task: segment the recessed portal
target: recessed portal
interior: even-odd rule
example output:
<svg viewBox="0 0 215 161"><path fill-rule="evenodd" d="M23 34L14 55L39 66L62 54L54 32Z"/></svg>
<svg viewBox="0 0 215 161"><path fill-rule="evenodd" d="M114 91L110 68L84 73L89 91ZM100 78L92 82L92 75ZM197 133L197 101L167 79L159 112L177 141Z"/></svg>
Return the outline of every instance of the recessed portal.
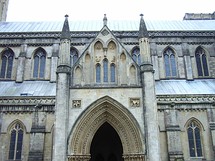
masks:
<svg viewBox="0 0 215 161"><path fill-rule="evenodd" d="M90 149L91 157L90 161L123 161L122 156L122 154L123 150L121 141L118 134L112 126L106 122L99 128L94 137Z"/></svg>

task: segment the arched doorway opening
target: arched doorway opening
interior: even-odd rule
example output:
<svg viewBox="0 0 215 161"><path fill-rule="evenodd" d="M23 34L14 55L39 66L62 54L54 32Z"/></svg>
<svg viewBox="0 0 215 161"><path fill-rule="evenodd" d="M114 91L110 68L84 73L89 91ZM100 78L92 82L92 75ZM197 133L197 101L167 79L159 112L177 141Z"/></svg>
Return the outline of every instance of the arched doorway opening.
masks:
<svg viewBox="0 0 215 161"><path fill-rule="evenodd" d="M123 159L119 160L120 161L144 161L144 145L143 140L144 140L137 122L133 116L125 107L115 100L107 96L99 99L90 105L82 114L77 121L70 133L70 136L68 142L68 161L79 161L77 160L85 161L95 161L95 159L91 160L92 156L91 151L93 144L93 139L98 140L102 140L97 138L96 134L101 128L116 130L111 134L117 134L121 143L122 148L119 148L122 150L121 154ZM105 158L101 155L97 155L97 161L117 161L117 156L113 153L109 156L109 160L101 160ZM111 128L104 128L108 123ZM100 132L103 134L106 132Z"/></svg>
<svg viewBox="0 0 215 161"><path fill-rule="evenodd" d="M90 150L91 156L91 157L90 161L123 161L122 156L123 150L121 141L119 137L119 136L115 130L109 123L105 122L97 131L93 138Z"/></svg>

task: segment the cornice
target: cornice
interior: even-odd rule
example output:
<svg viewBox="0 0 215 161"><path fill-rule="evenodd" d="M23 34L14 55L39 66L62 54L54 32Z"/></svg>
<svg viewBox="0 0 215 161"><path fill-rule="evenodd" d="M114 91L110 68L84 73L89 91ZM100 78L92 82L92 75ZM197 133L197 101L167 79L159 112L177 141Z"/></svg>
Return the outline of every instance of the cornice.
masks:
<svg viewBox="0 0 215 161"><path fill-rule="evenodd" d="M40 111L52 113L55 111L55 97L31 97L26 96L18 97L9 97L3 96L5 97L0 97L0 112L7 114L20 113L31 113L35 111Z"/></svg>
<svg viewBox="0 0 215 161"><path fill-rule="evenodd" d="M148 31L149 35L150 38L163 37L184 37L182 38L189 37L215 37L215 31ZM22 33L16 32L12 32L10 33L0 33L0 39L21 39L26 38L24 39L39 38L60 38L61 34L61 32L28 32ZM74 32L70 32L71 36L71 38L95 38L97 35L99 31L76 31ZM121 38L131 37L138 38L138 31L113 31L113 33L116 37Z"/></svg>
<svg viewBox="0 0 215 161"><path fill-rule="evenodd" d="M211 94L213 95L157 95L157 103L161 105L169 105L173 103L176 104L214 104L215 102L215 95Z"/></svg>
<svg viewBox="0 0 215 161"><path fill-rule="evenodd" d="M49 97L45 96L17 96L18 97L14 96L13 97L9 96L3 96L1 97L0 98L0 106L7 105L36 105L40 104L43 105L55 105L55 97L53 96L54 97L48 96Z"/></svg>

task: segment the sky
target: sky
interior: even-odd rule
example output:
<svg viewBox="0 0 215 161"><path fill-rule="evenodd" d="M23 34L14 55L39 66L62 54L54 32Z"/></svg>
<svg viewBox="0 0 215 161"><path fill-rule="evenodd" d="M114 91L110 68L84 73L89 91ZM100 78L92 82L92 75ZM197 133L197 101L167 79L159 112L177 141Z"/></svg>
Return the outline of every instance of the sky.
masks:
<svg viewBox="0 0 215 161"><path fill-rule="evenodd" d="M7 21L64 21L64 15L69 14L69 20L102 20L106 13L108 20L139 20L139 16L142 12L144 15L144 19L151 20L182 20L186 12L187 13L213 13L215 10L215 0L9 0L9 6L8 10Z"/></svg>

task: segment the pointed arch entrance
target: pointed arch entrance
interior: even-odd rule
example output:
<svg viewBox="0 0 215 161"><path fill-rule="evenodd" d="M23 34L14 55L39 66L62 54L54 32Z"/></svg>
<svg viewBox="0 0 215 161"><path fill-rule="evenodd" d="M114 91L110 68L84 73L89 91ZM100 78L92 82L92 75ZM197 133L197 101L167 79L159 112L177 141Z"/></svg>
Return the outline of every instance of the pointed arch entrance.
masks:
<svg viewBox="0 0 215 161"><path fill-rule="evenodd" d="M109 123L105 122L97 131L93 138L90 149L91 158L90 161L122 161L122 157L123 151L122 144L120 139L119 136L115 130Z"/></svg>
<svg viewBox="0 0 215 161"><path fill-rule="evenodd" d="M68 161L75 161L79 160L86 161L98 161L96 160L90 160L91 157L93 159L95 152L92 152L94 137L96 140L97 134L103 128L109 128L109 130L113 130L112 135L117 134L117 135L122 146L121 148L122 152L122 161L144 161L144 153L143 155L144 149L143 138L141 133L137 122L131 113L124 107L119 103L110 97L106 96L98 100L89 106L83 113L77 122L71 133L69 140L68 147ZM117 158L117 155L110 154L111 159ZM103 158L103 156L98 154L97 157ZM107 159L103 161L108 161Z"/></svg>

